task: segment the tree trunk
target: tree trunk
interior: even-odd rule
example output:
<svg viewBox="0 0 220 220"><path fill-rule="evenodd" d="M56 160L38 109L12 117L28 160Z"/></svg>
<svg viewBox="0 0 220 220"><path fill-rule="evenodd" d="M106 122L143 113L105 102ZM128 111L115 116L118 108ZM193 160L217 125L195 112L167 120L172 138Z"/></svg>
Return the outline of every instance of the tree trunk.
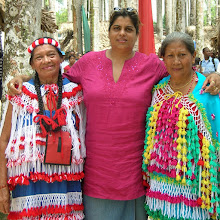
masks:
<svg viewBox="0 0 220 220"><path fill-rule="evenodd" d="M176 5L176 31L180 31L179 32L181 31L181 27L182 15L181 0L177 0Z"/></svg>
<svg viewBox="0 0 220 220"><path fill-rule="evenodd" d="M120 0L114 0L114 7L118 7L116 6L121 7Z"/></svg>
<svg viewBox="0 0 220 220"><path fill-rule="evenodd" d="M171 33L172 31L172 0L165 0L165 11L166 27L166 33L167 35Z"/></svg>
<svg viewBox="0 0 220 220"><path fill-rule="evenodd" d="M27 47L32 43L32 41L40 37L42 32L41 31L41 16L42 0L15 0L7 0L5 3L5 43L4 56L3 79L3 88L6 88L6 85L9 80L16 75L21 74L29 74L33 72L29 64L29 55L27 51Z"/></svg>
<svg viewBox="0 0 220 220"><path fill-rule="evenodd" d="M172 32L176 30L176 0L173 0L172 3Z"/></svg>
<svg viewBox="0 0 220 220"><path fill-rule="evenodd" d="M157 34L160 40L162 40L163 36L163 17L161 16L162 14L162 0L157 0Z"/></svg>
<svg viewBox="0 0 220 220"><path fill-rule="evenodd" d="M208 3L206 4L207 6L207 25L211 25L211 4L210 0L206 2Z"/></svg>
<svg viewBox="0 0 220 220"><path fill-rule="evenodd" d="M94 28L94 12L93 1L95 0L91 0L90 3L90 23L91 37L91 50L94 50L94 31L95 33Z"/></svg>
<svg viewBox="0 0 220 220"><path fill-rule="evenodd" d="M127 0L121 0L121 7L123 8L127 8L128 7L127 4Z"/></svg>
<svg viewBox="0 0 220 220"><path fill-rule="evenodd" d="M74 37L74 46L76 42L76 50L77 52L81 53L83 52L82 45L82 9L81 11L82 5L82 0L73 0L73 15ZM74 48L75 50L75 47Z"/></svg>
<svg viewBox="0 0 220 220"><path fill-rule="evenodd" d="M181 28L181 32L185 32L186 26L186 5L185 0L183 0L181 1L182 7L182 20L181 25L182 23Z"/></svg>
<svg viewBox="0 0 220 220"><path fill-rule="evenodd" d="M201 58L201 60L203 56L202 53L202 49L204 46L204 38L203 21L204 16L203 13L203 0L196 0L196 46L197 44L196 48L197 56Z"/></svg>
<svg viewBox="0 0 220 220"><path fill-rule="evenodd" d="M186 27L189 26L189 16L190 18L189 13L190 9L189 8L189 0L185 0L186 13L185 14L186 17L185 22Z"/></svg>
<svg viewBox="0 0 220 220"><path fill-rule="evenodd" d="M114 6L114 0L109 0L109 8L110 14L113 10Z"/></svg>
<svg viewBox="0 0 220 220"><path fill-rule="evenodd" d="M50 10L55 12L55 1L53 0L49 0L49 6Z"/></svg>
<svg viewBox="0 0 220 220"><path fill-rule="evenodd" d="M190 9L190 24L191 26L195 26L196 24L196 0L191 0Z"/></svg>
<svg viewBox="0 0 220 220"><path fill-rule="evenodd" d="M108 21L109 19L111 8L109 6L110 2L109 4L109 0L105 1L105 21Z"/></svg>
<svg viewBox="0 0 220 220"><path fill-rule="evenodd" d="M105 0L102 0L100 3L100 7L101 11L100 9L100 15L101 21L104 21L105 13Z"/></svg>
<svg viewBox="0 0 220 220"><path fill-rule="evenodd" d="M75 0L72 0L72 7L73 23L73 50L76 51L77 51L77 15L76 11Z"/></svg>
<svg viewBox="0 0 220 220"><path fill-rule="evenodd" d="M100 21L99 16L99 0L93 0L93 4L94 16L94 30L93 35L94 43L93 47L94 45L94 50L97 51L99 51L99 34L96 33L99 33L99 29L100 29L99 25Z"/></svg>
<svg viewBox="0 0 220 220"><path fill-rule="evenodd" d="M216 0L218 1L218 18L220 18L220 0Z"/></svg>
<svg viewBox="0 0 220 220"><path fill-rule="evenodd" d="M176 30L180 32L185 32L186 23L185 25L186 16L185 13L186 9L185 4L185 0L178 0L177 3L176 18Z"/></svg>
<svg viewBox="0 0 220 220"><path fill-rule="evenodd" d="M77 24L77 52L81 53L81 55L83 51L82 44L82 0L76 0L76 8Z"/></svg>
<svg viewBox="0 0 220 220"><path fill-rule="evenodd" d="M73 18L72 5L72 1L67 1L67 10L68 18L68 22L73 22Z"/></svg>

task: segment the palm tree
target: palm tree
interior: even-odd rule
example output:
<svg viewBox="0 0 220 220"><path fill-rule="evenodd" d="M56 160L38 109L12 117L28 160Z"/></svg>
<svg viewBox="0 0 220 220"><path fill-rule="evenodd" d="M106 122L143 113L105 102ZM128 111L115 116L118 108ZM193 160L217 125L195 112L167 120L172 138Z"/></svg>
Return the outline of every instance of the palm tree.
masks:
<svg viewBox="0 0 220 220"><path fill-rule="evenodd" d="M162 0L157 0L157 35L158 35L160 40L162 40L163 34L163 17L161 16L162 14Z"/></svg>
<svg viewBox="0 0 220 220"><path fill-rule="evenodd" d="M203 11L203 0L196 0L196 46L197 44L196 48L197 56L201 58L202 58L202 49L204 46L204 35L203 22L204 18Z"/></svg>
<svg viewBox="0 0 220 220"><path fill-rule="evenodd" d="M196 22L196 0L191 0L190 3L190 25L191 25L195 26Z"/></svg>
<svg viewBox="0 0 220 220"><path fill-rule="evenodd" d="M166 26L166 34L168 34L172 32L172 0L165 0L165 10Z"/></svg>

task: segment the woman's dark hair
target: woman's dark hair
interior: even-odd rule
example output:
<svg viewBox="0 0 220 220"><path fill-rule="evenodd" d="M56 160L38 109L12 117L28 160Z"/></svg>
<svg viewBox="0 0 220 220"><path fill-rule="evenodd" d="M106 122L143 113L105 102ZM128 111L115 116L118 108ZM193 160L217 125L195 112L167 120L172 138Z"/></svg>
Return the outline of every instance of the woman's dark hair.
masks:
<svg viewBox="0 0 220 220"><path fill-rule="evenodd" d="M139 33L140 20L136 9L129 8L125 8L119 9L121 8L115 8L113 12L110 17L109 29L108 29L110 32L111 27L117 18L121 16L125 17L129 17L131 20L136 30L136 34L140 34Z"/></svg>
<svg viewBox="0 0 220 220"><path fill-rule="evenodd" d="M31 53L31 58L30 56L29 64L31 65L33 57L33 53L35 49L39 46L40 46L43 44L36 46ZM47 44L53 46L57 51L60 57L63 58L63 56L61 50L60 50L56 47L50 44ZM48 39L49 38L55 40L53 38L49 37L43 37L43 38L47 38ZM41 39L41 38L39 38L35 40Z"/></svg>
<svg viewBox="0 0 220 220"><path fill-rule="evenodd" d="M74 56L73 54L69 56L69 61L72 56L75 60L76 59L75 54Z"/></svg>
<svg viewBox="0 0 220 220"><path fill-rule="evenodd" d="M191 54L193 55L195 51L194 43L190 35L187 34L182 32L173 32L168 35L167 36L163 41L161 47L161 56L164 56L165 54L166 47L170 44L177 41L181 41L186 47Z"/></svg>

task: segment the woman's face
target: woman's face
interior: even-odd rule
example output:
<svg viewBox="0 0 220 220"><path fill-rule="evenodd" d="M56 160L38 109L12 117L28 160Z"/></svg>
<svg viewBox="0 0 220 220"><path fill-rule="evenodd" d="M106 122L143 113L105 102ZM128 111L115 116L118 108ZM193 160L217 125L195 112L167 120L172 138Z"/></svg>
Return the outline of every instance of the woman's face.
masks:
<svg viewBox="0 0 220 220"><path fill-rule="evenodd" d="M185 44L180 41L176 41L172 43L171 43L167 46L165 50L165 54L163 58L163 60L166 66L167 70L170 75L175 77L176 76L187 76L187 75L192 73L192 65L195 60L195 57L196 53L194 52L193 56L186 47Z"/></svg>
<svg viewBox="0 0 220 220"><path fill-rule="evenodd" d="M127 15L127 17L119 16L112 25L109 32L109 37L112 48L132 50L134 46L137 39L138 35L136 32L136 30L131 20Z"/></svg>
<svg viewBox="0 0 220 220"><path fill-rule="evenodd" d="M73 57L71 56L69 60L70 66L72 66L75 62L75 57Z"/></svg>
<svg viewBox="0 0 220 220"><path fill-rule="evenodd" d="M57 81L58 76L60 68L60 64L62 61L62 59L54 46L48 44L44 44L36 47L33 52L33 56L31 64L33 70L37 71L39 78L42 83L56 83Z"/></svg>

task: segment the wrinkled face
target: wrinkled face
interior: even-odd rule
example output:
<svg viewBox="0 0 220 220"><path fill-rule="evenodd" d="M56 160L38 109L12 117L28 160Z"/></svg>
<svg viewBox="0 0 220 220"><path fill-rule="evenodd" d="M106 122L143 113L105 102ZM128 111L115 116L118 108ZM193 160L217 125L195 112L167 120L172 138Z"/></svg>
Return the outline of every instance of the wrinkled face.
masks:
<svg viewBox="0 0 220 220"><path fill-rule="evenodd" d="M127 15L127 17L119 16L112 25L109 32L109 37L112 48L123 49L132 50L137 39L138 35L136 34L136 30L131 20Z"/></svg>
<svg viewBox="0 0 220 220"><path fill-rule="evenodd" d="M46 44L44 44L36 47L33 52L33 56L31 64L32 69L36 71L37 71L40 81L45 81L49 83L51 79L57 79L59 72L60 68L60 64L62 61L62 59L54 46Z"/></svg>
<svg viewBox="0 0 220 220"><path fill-rule="evenodd" d="M172 76L179 76L177 77L183 76L181 77L187 76L187 75L192 73L192 64L194 63L195 59L196 53L194 52L193 56L186 47L185 44L180 41L176 41L172 43L171 43L167 46L165 50L165 54L163 58L165 64L169 74Z"/></svg>

